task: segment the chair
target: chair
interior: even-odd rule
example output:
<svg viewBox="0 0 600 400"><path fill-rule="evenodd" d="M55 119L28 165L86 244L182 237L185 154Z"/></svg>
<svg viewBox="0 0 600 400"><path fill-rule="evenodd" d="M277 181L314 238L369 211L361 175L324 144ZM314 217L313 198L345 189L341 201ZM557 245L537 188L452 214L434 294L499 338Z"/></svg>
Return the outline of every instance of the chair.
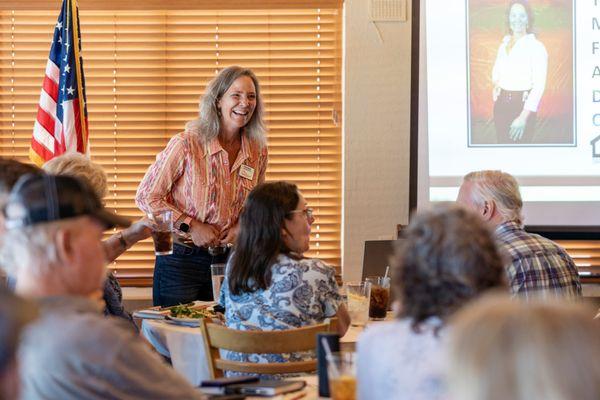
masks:
<svg viewBox="0 0 600 400"><path fill-rule="evenodd" d="M289 353L316 349L317 333L334 332L337 324L337 319L332 317L331 322L294 329L275 331L245 331L232 329L211 322L206 319L201 320L200 328L202 332L205 351L212 380L223 376L224 370L248 373L263 374L282 374L306 372L314 372L317 368L316 360L299 361L280 363L253 363L227 360L220 357L220 349L244 353Z"/></svg>

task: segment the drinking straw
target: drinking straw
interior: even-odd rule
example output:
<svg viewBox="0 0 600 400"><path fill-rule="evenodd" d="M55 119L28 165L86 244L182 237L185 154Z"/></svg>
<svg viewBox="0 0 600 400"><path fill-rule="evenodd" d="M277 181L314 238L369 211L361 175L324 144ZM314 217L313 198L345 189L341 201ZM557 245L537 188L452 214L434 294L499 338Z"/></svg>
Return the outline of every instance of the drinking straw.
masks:
<svg viewBox="0 0 600 400"><path fill-rule="evenodd" d="M390 287L390 283L391 279L390 280L389 275L390 265L386 266L386 269L382 284L384 286L382 287L388 288Z"/></svg>
<svg viewBox="0 0 600 400"><path fill-rule="evenodd" d="M326 339L325 338L321 338L321 342L325 351L327 360L329 360L335 375L336 376L341 376L334 359L333 360L333 355L330 347Z"/></svg>

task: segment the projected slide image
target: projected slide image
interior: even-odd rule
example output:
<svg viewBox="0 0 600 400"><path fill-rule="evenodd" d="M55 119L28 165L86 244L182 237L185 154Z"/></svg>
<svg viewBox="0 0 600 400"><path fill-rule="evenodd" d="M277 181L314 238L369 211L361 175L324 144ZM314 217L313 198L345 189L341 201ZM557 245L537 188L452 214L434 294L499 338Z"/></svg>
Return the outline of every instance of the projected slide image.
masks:
<svg viewBox="0 0 600 400"><path fill-rule="evenodd" d="M466 0L467 21L468 117L468 147L509 146L575 146L577 142L574 114L574 49L573 0L519 0L515 1L497 0Z"/></svg>
<svg viewBox="0 0 600 400"><path fill-rule="evenodd" d="M600 225L600 64L600 0L530 0L526 3L511 4L511 0L422 0L425 7L425 35L420 37L420 43L425 49L421 56L420 95L418 132L419 146L418 208L440 201L455 201L464 174L478 170L502 170L516 177L521 187L526 223L534 225Z"/></svg>

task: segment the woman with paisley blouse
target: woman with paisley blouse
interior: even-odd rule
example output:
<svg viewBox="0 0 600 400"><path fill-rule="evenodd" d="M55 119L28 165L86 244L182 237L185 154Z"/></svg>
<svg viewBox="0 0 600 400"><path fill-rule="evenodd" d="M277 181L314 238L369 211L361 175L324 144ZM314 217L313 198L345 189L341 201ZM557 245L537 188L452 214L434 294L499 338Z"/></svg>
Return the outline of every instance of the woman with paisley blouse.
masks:
<svg viewBox="0 0 600 400"><path fill-rule="evenodd" d="M154 305L166 306L198 300L212 300L210 264L226 262L228 245L234 242L237 235L238 218L247 195L256 185L264 181L267 163L267 147L265 141L265 125L263 119L263 103L258 79L252 71L238 66L232 66L223 70L208 85L200 103L200 114L198 119L188 122L185 131L173 137L147 172L138 189L136 199L137 206L147 213L163 209L172 210L176 233L173 254L156 257L154 276L153 299Z"/></svg>
<svg viewBox="0 0 600 400"><path fill-rule="evenodd" d="M221 289L220 304L226 308L226 326L240 330L282 330L323 323L326 318L338 317L338 329L341 336L347 329L350 319L340 296L333 269L320 260L302 257L309 248L311 226L314 220L311 209L295 185L287 182L274 182L260 185L253 190L248 197L240 221L240 231L235 250L228 264L226 277ZM264 355L232 353L228 352L227 359L259 362L282 362L314 358L314 354Z"/></svg>

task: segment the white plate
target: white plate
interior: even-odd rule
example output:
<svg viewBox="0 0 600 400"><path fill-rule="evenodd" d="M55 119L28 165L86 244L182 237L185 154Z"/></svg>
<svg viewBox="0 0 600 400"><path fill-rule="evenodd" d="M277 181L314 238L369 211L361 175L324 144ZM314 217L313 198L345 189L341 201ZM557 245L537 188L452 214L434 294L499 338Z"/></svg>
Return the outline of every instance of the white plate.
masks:
<svg viewBox="0 0 600 400"><path fill-rule="evenodd" d="M166 317L165 315L165 320L171 323L178 325L194 327L199 327L201 318L182 318L172 317L167 315Z"/></svg>
<svg viewBox="0 0 600 400"><path fill-rule="evenodd" d="M134 312L133 316L137 318L162 319L166 317L170 313L170 309L177 306L165 307L155 306L146 309L138 310ZM213 301L201 301L197 300L188 306L192 309L201 309L216 305L217 303Z"/></svg>

